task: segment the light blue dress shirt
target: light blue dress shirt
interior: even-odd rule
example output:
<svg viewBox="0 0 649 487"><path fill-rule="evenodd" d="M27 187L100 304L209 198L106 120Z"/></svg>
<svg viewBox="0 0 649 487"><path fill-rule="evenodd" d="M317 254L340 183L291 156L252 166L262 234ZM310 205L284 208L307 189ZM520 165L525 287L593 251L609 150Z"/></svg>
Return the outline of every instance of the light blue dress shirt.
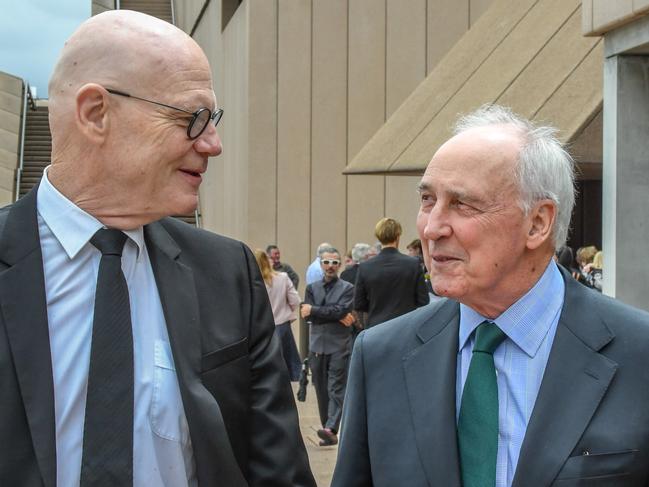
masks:
<svg viewBox="0 0 649 487"><path fill-rule="evenodd" d="M494 352L494 361L496 370L499 402L499 431L496 476L496 487L508 487L512 484L525 434L539 390L554 338L564 300L565 284L556 264L551 260L544 273L534 287L498 317L492 320L508 337ZM477 326L487 319L465 305L460 305L460 318L458 363L456 391L456 412L459 418L462 392L470 364L474 341L473 333Z"/></svg>
<svg viewBox="0 0 649 487"><path fill-rule="evenodd" d="M79 487L88 374L96 282L101 253L88 241L103 224L68 200L48 180L46 170L37 193L38 222L43 260L54 390L57 468L57 485L63 487ZM144 240L142 226L136 230L124 232L128 235L122 258L122 267L129 290L134 347L134 486L192 487L196 485L195 464L162 308Z"/></svg>
<svg viewBox="0 0 649 487"><path fill-rule="evenodd" d="M307 285L318 281L322 280L324 276L324 273L321 267L320 257L316 257L314 261L308 266L306 273L306 281Z"/></svg>

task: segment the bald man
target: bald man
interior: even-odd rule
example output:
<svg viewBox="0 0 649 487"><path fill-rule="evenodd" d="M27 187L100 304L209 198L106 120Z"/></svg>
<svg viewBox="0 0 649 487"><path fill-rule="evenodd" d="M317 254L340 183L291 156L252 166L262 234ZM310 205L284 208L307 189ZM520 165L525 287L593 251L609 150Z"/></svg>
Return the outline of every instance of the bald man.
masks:
<svg viewBox="0 0 649 487"><path fill-rule="evenodd" d="M39 186L0 214L0 486L113 486L315 486L298 426L295 404L274 332L274 324L264 285L249 249L241 243L203 231L167 217L196 210L199 186L209 158L222 152L216 126L222 115L213 92L210 67L202 50L189 36L166 22L135 12L117 11L100 14L83 23L65 44L50 82L51 162Z"/></svg>

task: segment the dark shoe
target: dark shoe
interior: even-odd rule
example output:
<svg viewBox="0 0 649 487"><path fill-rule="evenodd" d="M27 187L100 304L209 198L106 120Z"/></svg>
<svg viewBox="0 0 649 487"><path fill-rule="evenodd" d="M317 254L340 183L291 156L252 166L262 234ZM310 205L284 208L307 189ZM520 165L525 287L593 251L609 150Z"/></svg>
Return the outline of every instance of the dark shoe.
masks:
<svg viewBox="0 0 649 487"><path fill-rule="evenodd" d="M322 440L319 442L319 446L329 446L338 444L338 439L336 434L332 432L329 428L318 429L317 433L318 437Z"/></svg>

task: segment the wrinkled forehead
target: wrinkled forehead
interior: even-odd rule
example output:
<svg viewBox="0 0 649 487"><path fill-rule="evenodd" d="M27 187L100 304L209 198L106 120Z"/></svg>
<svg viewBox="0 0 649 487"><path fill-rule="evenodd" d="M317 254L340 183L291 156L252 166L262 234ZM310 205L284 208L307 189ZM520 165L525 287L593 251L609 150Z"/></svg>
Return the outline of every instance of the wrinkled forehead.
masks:
<svg viewBox="0 0 649 487"><path fill-rule="evenodd" d="M428 187L443 183L458 187L477 188L481 187L494 188L511 185L515 180L516 168L522 142L519 133L507 126L489 126L470 129L451 138L440 147L428 164L419 187Z"/></svg>

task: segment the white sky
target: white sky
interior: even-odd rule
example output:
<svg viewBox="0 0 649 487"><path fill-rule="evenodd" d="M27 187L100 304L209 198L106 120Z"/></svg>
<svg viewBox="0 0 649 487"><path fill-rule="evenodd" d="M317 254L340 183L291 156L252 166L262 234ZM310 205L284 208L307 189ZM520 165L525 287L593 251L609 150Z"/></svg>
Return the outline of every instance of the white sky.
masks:
<svg viewBox="0 0 649 487"><path fill-rule="evenodd" d="M76 28L86 19L90 17L91 7L91 0L0 0L0 70L27 80L31 86L36 86L38 98L47 98L47 84L52 68L65 41Z"/></svg>

